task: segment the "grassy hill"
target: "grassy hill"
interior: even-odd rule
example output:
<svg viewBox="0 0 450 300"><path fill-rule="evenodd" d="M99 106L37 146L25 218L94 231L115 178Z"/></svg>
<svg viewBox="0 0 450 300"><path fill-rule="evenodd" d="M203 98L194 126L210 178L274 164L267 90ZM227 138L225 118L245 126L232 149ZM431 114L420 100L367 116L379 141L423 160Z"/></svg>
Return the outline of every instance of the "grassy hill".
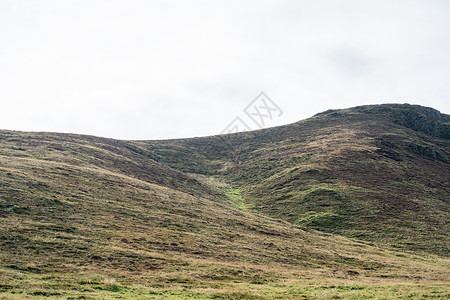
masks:
<svg viewBox="0 0 450 300"><path fill-rule="evenodd" d="M405 181L405 190L419 196L421 187L429 190L429 198L415 198L421 213L425 204L434 209L436 222L444 222L448 202L438 197L447 195L447 139L414 131L386 120L379 129L403 130L406 134L382 132L373 137L367 133L372 123L359 121L366 112L339 111L349 117L332 116L333 111L292 125L244 134L197 139L154 142L127 142L81 135L0 131L0 299L9 299L334 299L341 297L348 299L445 298L450 296L448 259L440 251L446 247L445 224L436 223L433 237L423 238L417 245L428 243L431 250L441 255L406 252L370 242L319 231L313 228L352 235L350 218L341 227L318 221L332 212L344 219L346 213L358 216L353 230L375 234L376 241L399 240L401 226L395 223L374 223L368 219L369 209L389 220L390 201L381 197L396 184L390 184L391 177L373 173L368 179L359 179L356 170L368 160L360 152L372 155L374 163L403 170L400 162L407 163L413 182ZM392 210L392 217L404 218L416 226L430 222L428 215L412 217ZM378 196L376 203L357 208L374 195ZM440 156L429 157L427 148L432 146ZM412 138L418 150L402 145ZM431 170L442 168L441 181ZM403 194L391 189L392 194L402 200ZM401 143L388 135L405 137ZM402 160L393 160L391 152L401 156ZM417 168L424 168L425 174L417 175ZM361 162L343 160L360 157ZM388 142L400 148L382 146ZM434 132L438 135L445 131L444 127ZM379 191L371 180L377 180ZM424 164L411 164L410 160Z"/></svg>
<svg viewBox="0 0 450 300"><path fill-rule="evenodd" d="M342 110L328 111L294 124L250 132L201 138L160 141L140 142L135 144L145 147L153 159L184 172L201 174L229 184L242 195L242 202L251 211L282 219L301 226L358 238L402 249L447 255L450 250L449 232L450 200L450 117L433 109L419 106L391 104L391 105L365 106Z"/></svg>

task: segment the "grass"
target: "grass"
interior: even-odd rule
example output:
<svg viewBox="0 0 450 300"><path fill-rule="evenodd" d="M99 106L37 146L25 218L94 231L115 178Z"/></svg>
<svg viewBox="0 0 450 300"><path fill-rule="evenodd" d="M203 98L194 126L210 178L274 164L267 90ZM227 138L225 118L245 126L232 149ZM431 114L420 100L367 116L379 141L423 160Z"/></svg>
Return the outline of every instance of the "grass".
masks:
<svg viewBox="0 0 450 300"><path fill-rule="evenodd" d="M296 271L297 279L285 269L282 273L284 278L276 278L243 280L243 276L236 271L228 272L229 278L217 278L193 277L187 278L173 274L159 277L146 275L136 276L113 275L109 274L94 275L86 272L76 274L60 273L39 274L8 270L8 275L14 276L9 285L2 285L0 296L4 299L70 299L194 299L334 299L338 298L347 299L446 299L450 292L449 286L445 284L428 284L397 282L385 283L385 279L372 280L363 279L355 280L343 275L330 277L315 271ZM217 274L218 265L208 266L203 262L198 262L191 261L192 265L198 264L210 272ZM222 266L219 270L228 270Z"/></svg>
<svg viewBox="0 0 450 300"><path fill-rule="evenodd" d="M447 299L450 294L449 285L437 284L414 284L396 283L384 285L379 283L357 283L344 279L321 278L311 274L309 279L271 280L244 282L240 280L206 280L194 279L188 280L177 278L169 278L157 282L149 278L140 278L136 283L122 277L115 278L110 275L70 274L59 274L51 275L20 274L22 281L14 282L6 288L3 286L0 295L3 299L140 299L409 299ZM321 284L313 281L311 275L316 279L321 279Z"/></svg>
<svg viewBox="0 0 450 300"><path fill-rule="evenodd" d="M247 204L246 204L244 199L240 190L236 188L227 187L226 189L225 187L225 192L228 197L230 202L235 206L241 210L244 211L248 211Z"/></svg>

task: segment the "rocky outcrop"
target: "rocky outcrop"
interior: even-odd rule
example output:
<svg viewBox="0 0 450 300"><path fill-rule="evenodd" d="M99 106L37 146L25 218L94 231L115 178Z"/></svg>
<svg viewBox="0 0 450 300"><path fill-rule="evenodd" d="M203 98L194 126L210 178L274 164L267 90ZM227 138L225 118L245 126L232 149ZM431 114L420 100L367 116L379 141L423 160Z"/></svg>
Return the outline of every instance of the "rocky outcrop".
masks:
<svg viewBox="0 0 450 300"><path fill-rule="evenodd" d="M450 115L442 114L438 110L431 108L417 105L403 104L385 104L387 105L363 106L355 108L356 111L380 115L381 117L383 115L397 124L411 129L420 132L436 137L446 139L450 139Z"/></svg>
<svg viewBox="0 0 450 300"><path fill-rule="evenodd" d="M409 145L410 150L415 153L418 154L426 156L435 160L446 161L449 159L440 153L437 149L433 147L429 147L420 145L413 142L412 141Z"/></svg>
<svg viewBox="0 0 450 300"><path fill-rule="evenodd" d="M450 139L450 125L447 123L450 122L450 116L443 114L436 110L432 108L423 107L417 106L411 106L411 109L399 110L393 112L394 122L398 124L414 130L420 132L436 137L438 137L446 139Z"/></svg>

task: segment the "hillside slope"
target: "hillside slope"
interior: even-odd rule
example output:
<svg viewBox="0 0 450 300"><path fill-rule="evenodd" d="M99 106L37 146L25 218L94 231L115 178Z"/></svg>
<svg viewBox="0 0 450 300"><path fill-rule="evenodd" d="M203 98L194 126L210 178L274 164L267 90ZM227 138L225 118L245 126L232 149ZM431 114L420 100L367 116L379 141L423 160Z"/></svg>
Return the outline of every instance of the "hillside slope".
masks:
<svg viewBox="0 0 450 300"><path fill-rule="evenodd" d="M243 196L242 201L247 209L269 216L282 219L301 226L363 239L407 250L448 255L450 248L450 222L450 117L430 108L409 105L388 104L327 111L306 120L289 125L249 132L201 138L158 141L134 142L147 149L153 159L184 172L202 174L230 184Z"/></svg>
<svg viewBox="0 0 450 300"><path fill-rule="evenodd" d="M362 242L311 230L304 230L287 222L245 212L230 205L221 190L206 185L201 181L149 159L151 153L125 142L77 135L0 131L0 296L8 299L41 298L74 299L150 298L199 299L261 299L364 295L402 297L406 295L435 295L445 297L448 293L449 266L446 261L433 256L423 257L382 248Z"/></svg>

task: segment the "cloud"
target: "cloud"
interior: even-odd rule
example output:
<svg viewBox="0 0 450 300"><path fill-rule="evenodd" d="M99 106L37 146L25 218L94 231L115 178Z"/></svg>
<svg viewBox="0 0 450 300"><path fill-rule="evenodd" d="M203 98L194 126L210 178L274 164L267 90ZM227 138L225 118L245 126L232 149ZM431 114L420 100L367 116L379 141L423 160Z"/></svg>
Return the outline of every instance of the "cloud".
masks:
<svg viewBox="0 0 450 300"><path fill-rule="evenodd" d="M271 126L296 121L326 109L385 102L408 102L431 106L449 113L450 103L447 99L450 89L446 81L450 74L450 21L447 17L450 8L446 1L323 1L128 1L61 1L0 1L0 98L2 109L0 128L84 133L126 139L174 138L215 134L220 133L260 91L265 91L286 113Z"/></svg>

